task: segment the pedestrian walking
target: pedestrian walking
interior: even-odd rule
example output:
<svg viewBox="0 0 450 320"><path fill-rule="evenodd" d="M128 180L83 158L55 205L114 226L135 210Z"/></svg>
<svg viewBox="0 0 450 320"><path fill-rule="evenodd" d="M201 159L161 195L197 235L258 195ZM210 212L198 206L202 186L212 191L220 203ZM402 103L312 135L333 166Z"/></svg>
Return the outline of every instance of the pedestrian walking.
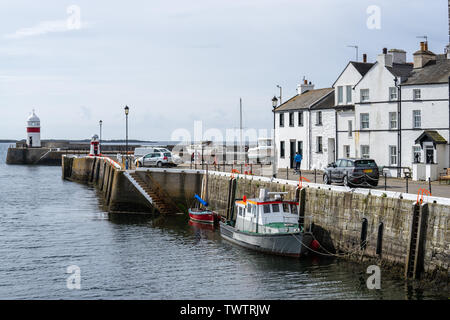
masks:
<svg viewBox="0 0 450 320"><path fill-rule="evenodd" d="M299 173L300 168L302 159L302 155L298 152L297 152L294 158L295 164L295 173Z"/></svg>

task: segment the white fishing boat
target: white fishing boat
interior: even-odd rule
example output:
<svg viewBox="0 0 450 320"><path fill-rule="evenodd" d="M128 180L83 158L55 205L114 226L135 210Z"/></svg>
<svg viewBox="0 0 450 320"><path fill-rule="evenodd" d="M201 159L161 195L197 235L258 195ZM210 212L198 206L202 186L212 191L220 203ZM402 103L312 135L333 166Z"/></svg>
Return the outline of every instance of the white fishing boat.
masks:
<svg viewBox="0 0 450 320"><path fill-rule="evenodd" d="M269 192L265 189L260 189L260 198L254 199L245 199L235 201L235 221L231 220L226 222L220 222L220 231L221 235L224 239L244 247L254 250L262 252L287 256L298 257L308 253L308 248L313 240L312 233L303 231L303 225L298 224L300 220L299 211L299 203L295 201L289 201L283 200L283 196L287 192ZM270 199L270 194L275 197Z"/></svg>

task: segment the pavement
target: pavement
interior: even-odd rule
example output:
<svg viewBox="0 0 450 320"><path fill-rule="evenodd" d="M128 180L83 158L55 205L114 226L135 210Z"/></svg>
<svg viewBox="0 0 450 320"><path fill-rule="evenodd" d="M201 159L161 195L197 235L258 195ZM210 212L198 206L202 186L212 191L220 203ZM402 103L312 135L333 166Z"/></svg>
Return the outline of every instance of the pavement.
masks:
<svg viewBox="0 0 450 320"><path fill-rule="evenodd" d="M426 181L412 181L411 179L399 178L388 178L380 177L378 186L373 188L373 189L407 193L417 195L419 189L427 189L427 191L431 192L432 196L450 198L450 184L443 182L433 181L430 183ZM209 164L207 169L220 171L229 172L233 169L244 172L252 170L254 175L271 177L270 165L254 165L245 167L245 165L222 165L216 166ZM302 170L302 176L313 183L323 183L322 176L322 171L318 170L315 172ZM295 174L293 169L279 169L278 171L277 178L298 181L299 179L299 174ZM201 163L195 164L186 163L178 166L182 168L191 168L202 169ZM206 164L202 168L206 170ZM338 185L340 184L334 183L332 185Z"/></svg>

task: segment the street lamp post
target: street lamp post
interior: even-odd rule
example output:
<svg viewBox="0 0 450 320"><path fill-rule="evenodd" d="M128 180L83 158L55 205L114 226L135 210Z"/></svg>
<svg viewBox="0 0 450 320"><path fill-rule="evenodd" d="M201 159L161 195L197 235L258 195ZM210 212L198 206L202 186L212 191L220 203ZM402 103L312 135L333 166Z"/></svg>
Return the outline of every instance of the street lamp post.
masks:
<svg viewBox="0 0 450 320"><path fill-rule="evenodd" d="M100 131L100 141L99 146L100 144L99 153L101 153L102 141L102 120L99 121Z"/></svg>
<svg viewBox="0 0 450 320"><path fill-rule="evenodd" d="M273 147L273 151L272 172L273 178L276 178L277 172L277 155L276 151L275 128L275 110L278 104L278 100L275 95L272 100L273 114L273 120L274 118L273 125Z"/></svg>
<svg viewBox="0 0 450 320"><path fill-rule="evenodd" d="M126 121L126 169L128 169L128 137L128 121L129 107L127 106L125 106L124 111L125 109Z"/></svg>

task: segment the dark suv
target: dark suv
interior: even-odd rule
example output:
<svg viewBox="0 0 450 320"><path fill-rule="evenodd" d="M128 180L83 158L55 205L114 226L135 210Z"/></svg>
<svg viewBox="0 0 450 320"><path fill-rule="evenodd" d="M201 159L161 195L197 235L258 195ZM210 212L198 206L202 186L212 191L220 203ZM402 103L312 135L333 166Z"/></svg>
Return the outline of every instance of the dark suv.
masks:
<svg viewBox="0 0 450 320"><path fill-rule="evenodd" d="M351 186L360 187L370 186L374 187L378 185L379 173L378 167L375 161L371 159L359 159L343 158L345 159L340 159L333 163L329 164L324 173L323 178L323 182L326 184L330 184L334 182L342 183L346 186L353 187Z"/></svg>

